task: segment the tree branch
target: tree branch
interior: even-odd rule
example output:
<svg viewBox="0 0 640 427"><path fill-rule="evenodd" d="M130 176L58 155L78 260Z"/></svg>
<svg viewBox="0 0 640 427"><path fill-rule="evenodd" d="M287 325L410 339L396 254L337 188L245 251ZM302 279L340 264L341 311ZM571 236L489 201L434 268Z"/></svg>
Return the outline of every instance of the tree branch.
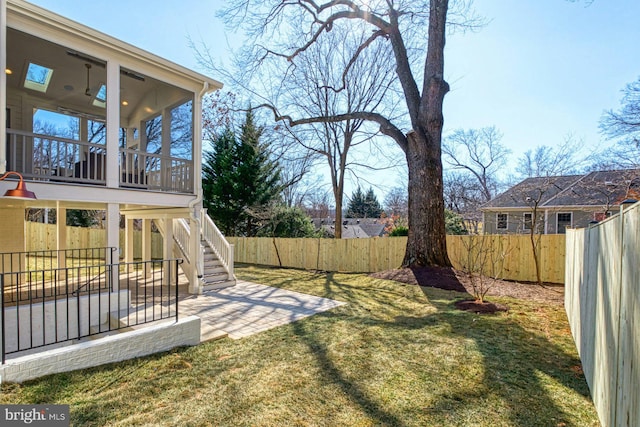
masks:
<svg viewBox="0 0 640 427"><path fill-rule="evenodd" d="M377 113L361 111L329 116L325 116L311 117L294 120L290 115L281 115L273 105L267 104L261 104L255 107L251 107L251 110L261 108L265 108L269 110L273 113L275 122L282 121L293 127L300 125L318 123L329 123L340 122L350 120L362 120L371 121L379 124L381 133L394 139L398 144L402 150L406 152L407 146L407 142L406 137L403 132L392 123L385 117Z"/></svg>

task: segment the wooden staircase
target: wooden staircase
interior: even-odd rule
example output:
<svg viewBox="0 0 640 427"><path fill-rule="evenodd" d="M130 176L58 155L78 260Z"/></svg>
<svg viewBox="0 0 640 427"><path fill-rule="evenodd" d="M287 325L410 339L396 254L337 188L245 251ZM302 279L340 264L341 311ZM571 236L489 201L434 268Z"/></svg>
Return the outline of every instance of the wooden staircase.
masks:
<svg viewBox="0 0 640 427"><path fill-rule="evenodd" d="M201 229L197 230L200 241L200 252L192 256L189 252L189 243L192 230L186 220L180 219L172 220L174 248L175 256L184 260L180 267L188 277L194 277L194 270L198 270L197 276L200 282L194 287L201 292L220 289L236 285L236 281L234 273L233 245L229 244L212 220L207 214L206 209L202 209L200 218ZM161 234L165 235L164 227L161 223L157 226Z"/></svg>
<svg viewBox="0 0 640 427"><path fill-rule="evenodd" d="M203 291L215 290L224 288L234 286L236 282L235 277L229 275L229 273L227 269L219 259L212 247L203 239L201 241L201 245L204 249L204 260L202 282L203 280Z"/></svg>

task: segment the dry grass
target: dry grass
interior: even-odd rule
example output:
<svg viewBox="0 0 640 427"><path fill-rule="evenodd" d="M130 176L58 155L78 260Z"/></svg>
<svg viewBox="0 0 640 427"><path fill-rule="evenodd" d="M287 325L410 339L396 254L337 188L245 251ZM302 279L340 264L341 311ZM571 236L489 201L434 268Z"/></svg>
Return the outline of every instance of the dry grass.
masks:
<svg viewBox="0 0 640 427"><path fill-rule="evenodd" d="M239 278L348 302L345 306L238 341L224 340L122 363L48 377L20 385L3 384L0 403L70 403L73 425L92 426L178 425L183 426L378 426L598 426L562 307L505 298L493 299L512 308L509 312L485 317L456 310L453 303L464 294L395 283L362 275L335 274L248 267L236 270Z"/></svg>

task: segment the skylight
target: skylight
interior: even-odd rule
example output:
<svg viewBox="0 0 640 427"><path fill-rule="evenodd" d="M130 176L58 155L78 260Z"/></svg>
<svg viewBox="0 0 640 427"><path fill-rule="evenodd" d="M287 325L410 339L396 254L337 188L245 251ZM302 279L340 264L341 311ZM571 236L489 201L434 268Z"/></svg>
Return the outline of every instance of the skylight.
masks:
<svg viewBox="0 0 640 427"><path fill-rule="evenodd" d="M29 63L25 80L24 85L25 88L45 93L46 92L52 76L53 70L49 68L33 63Z"/></svg>
<svg viewBox="0 0 640 427"><path fill-rule="evenodd" d="M98 107L105 108L106 106L106 85L102 84L96 95L94 100L93 101L93 105Z"/></svg>

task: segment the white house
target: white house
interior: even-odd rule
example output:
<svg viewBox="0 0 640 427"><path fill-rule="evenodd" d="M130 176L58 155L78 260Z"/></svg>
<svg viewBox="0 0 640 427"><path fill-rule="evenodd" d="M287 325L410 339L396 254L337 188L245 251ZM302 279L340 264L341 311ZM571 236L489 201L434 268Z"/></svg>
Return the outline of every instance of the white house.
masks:
<svg viewBox="0 0 640 427"><path fill-rule="evenodd" d="M55 208L58 216L58 246L54 252L59 270L65 267L66 234L65 216L68 209L105 210L107 246L123 256L110 256L104 262L114 274L110 276L111 291L117 291L122 270L116 266L133 262L133 220L142 220L142 262L151 260L151 222L163 233L164 259L183 258L181 266L188 279L190 293L233 284L233 251L202 208L201 170L202 98L206 93L222 88L222 83L22 0L0 0L0 155L0 195L15 188L21 179L37 199L0 197L0 250L10 262L0 262L0 274L31 268L25 242L25 210L29 208ZM121 247L119 237L121 217L126 221L125 244ZM65 270L52 279L71 274ZM17 279L6 276L5 284ZM47 305L43 294L40 304Z"/></svg>

